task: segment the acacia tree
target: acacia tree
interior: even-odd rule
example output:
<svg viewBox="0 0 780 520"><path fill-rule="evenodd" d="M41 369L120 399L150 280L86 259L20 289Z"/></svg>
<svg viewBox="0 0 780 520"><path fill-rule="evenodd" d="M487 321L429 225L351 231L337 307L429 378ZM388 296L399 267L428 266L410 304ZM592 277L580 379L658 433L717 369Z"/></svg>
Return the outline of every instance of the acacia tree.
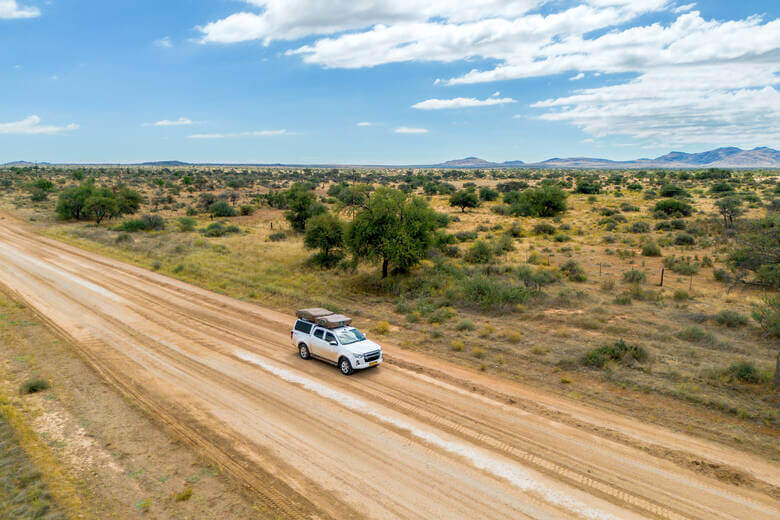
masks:
<svg viewBox="0 0 780 520"><path fill-rule="evenodd" d="M450 205L456 207L460 207L462 212L465 212L465 208L476 208L481 204L476 191L464 189L466 190L460 190L452 194L449 200Z"/></svg>
<svg viewBox="0 0 780 520"><path fill-rule="evenodd" d="M410 196L399 190L382 187L369 197L364 209L358 212L348 230L347 241L356 259L364 259L380 261L382 266L382 277L387 278L391 264L400 272L406 272L423 258L432 243L433 233L438 224L435 213L422 198Z"/></svg>
<svg viewBox="0 0 780 520"><path fill-rule="evenodd" d="M108 218L117 213L118 209L117 199L104 194L100 194L87 197L84 207L84 213L94 219L98 225L105 219Z"/></svg>
<svg viewBox="0 0 780 520"><path fill-rule="evenodd" d="M313 259L315 262L327 267L331 266L344 255L341 251L344 244L344 227L342 221L336 216L330 213L325 213L310 218L306 223L306 232L304 238L304 246L309 249L319 249L320 251Z"/></svg>
<svg viewBox="0 0 780 520"><path fill-rule="evenodd" d="M724 227L733 227L733 219L741 215L744 211L741 209L742 201L740 198L733 196L728 196L718 200L715 204L724 221Z"/></svg>

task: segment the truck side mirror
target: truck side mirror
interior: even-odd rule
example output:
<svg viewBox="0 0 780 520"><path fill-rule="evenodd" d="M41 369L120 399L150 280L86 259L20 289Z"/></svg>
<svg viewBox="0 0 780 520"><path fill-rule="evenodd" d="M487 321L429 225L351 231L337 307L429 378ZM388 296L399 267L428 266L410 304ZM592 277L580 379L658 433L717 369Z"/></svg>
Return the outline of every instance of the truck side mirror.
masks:
<svg viewBox="0 0 780 520"><path fill-rule="evenodd" d="M330 345L334 346L338 346L338 342L336 341L332 341L331 340Z"/></svg>

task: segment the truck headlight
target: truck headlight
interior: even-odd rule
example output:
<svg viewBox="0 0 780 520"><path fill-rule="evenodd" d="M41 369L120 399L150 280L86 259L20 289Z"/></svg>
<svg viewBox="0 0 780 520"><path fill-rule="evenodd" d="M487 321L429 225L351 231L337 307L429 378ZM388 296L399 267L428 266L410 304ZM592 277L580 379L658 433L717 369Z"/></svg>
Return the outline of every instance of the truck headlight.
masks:
<svg viewBox="0 0 780 520"><path fill-rule="evenodd" d="M364 354L354 354L355 358L361 360L365 358Z"/></svg>

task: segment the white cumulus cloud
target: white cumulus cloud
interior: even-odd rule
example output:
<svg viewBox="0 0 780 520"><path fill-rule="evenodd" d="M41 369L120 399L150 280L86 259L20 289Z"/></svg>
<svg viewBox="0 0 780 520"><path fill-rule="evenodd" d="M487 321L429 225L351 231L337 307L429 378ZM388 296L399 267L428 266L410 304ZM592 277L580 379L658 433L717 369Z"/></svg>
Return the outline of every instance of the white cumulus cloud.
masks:
<svg viewBox="0 0 780 520"><path fill-rule="evenodd" d="M176 120L161 120L154 123L145 123L141 126L155 126L159 127L176 126L183 126L192 125L195 123L188 118L182 117Z"/></svg>
<svg viewBox="0 0 780 520"><path fill-rule="evenodd" d="M361 127L367 127L375 125L373 124L375 123L367 122L359 122L355 125Z"/></svg>
<svg viewBox="0 0 780 520"><path fill-rule="evenodd" d="M75 130L80 126L72 123L64 126L46 125L42 125L40 117L36 115L32 115L22 120L6 123L0 123L0 134L38 135L53 135Z"/></svg>
<svg viewBox="0 0 780 520"><path fill-rule="evenodd" d="M0 0L0 19L18 19L39 17L41 13L37 7L20 6L16 0Z"/></svg>
<svg viewBox="0 0 780 520"><path fill-rule="evenodd" d="M486 99L482 100L475 98L467 98L460 97L451 99L429 99L412 105L412 108L423 110L432 110L451 109L473 107L480 107L504 104L515 103L516 100L509 98L490 97Z"/></svg>
<svg viewBox="0 0 780 520"><path fill-rule="evenodd" d="M169 36L165 36L156 40L153 42L155 46L162 48L171 48L173 47L173 43L170 37Z"/></svg>
<svg viewBox="0 0 780 520"><path fill-rule="evenodd" d="M234 133L210 133L194 134L187 137L193 139L223 139L230 138L253 137L264 137L284 135L292 135L292 133L284 129L278 130L263 130Z"/></svg>
<svg viewBox="0 0 780 520"><path fill-rule="evenodd" d="M621 133L644 139L667 137L684 141L730 139L778 141L779 133L767 118L776 117L775 103L780 72L780 19L758 14L737 20L704 18L693 3L681 4L672 0L585 0L565 2L542 0L431 0L425 3L409 0L331 0L245 0L245 10L199 27L202 43L230 43L256 40L268 45L272 41L292 42L284 53L323 68L359 69L403 62L488 63L448 78L437 78L434 84L451 86L563 75L574 82L587 76L606 85L535 103L541 118L573 124L594 135ZM496 96L483 100L474 98L432 99L413 105L419 109L456 108L462 106L480 106ZM610 76L615 74L627 75L618 85ZM713 74L718 78L714 83L699 83ZM599 112L605 115L600 123L595 115Z"/></svg>
<svg viewBox="0 0 780 520"><path fill-rule="evenodd" d="M403 126L395 128L394 133L403 134L422 134L430 132L428 129Z"/></svg>

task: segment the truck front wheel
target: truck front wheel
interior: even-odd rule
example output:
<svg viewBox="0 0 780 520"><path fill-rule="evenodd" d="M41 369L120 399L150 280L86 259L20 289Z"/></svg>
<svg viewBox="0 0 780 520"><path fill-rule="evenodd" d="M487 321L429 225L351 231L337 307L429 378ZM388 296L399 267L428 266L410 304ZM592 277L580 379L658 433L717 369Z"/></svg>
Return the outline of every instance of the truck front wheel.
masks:
<svg viewBox="0 0 780 520"><path fill-rule="evenodd" d="M348 358L342 357L339 362L339 367L343 375L351 375L354 371L350 362Z"/></svg>
<svg viewBox="0 0 780 520"><path fill-rule="evenodd" d="M299 354L302 359L306 360L310 359L311 356L308 348L306 344L304 343L300 343L299 346Z"/></svg>

